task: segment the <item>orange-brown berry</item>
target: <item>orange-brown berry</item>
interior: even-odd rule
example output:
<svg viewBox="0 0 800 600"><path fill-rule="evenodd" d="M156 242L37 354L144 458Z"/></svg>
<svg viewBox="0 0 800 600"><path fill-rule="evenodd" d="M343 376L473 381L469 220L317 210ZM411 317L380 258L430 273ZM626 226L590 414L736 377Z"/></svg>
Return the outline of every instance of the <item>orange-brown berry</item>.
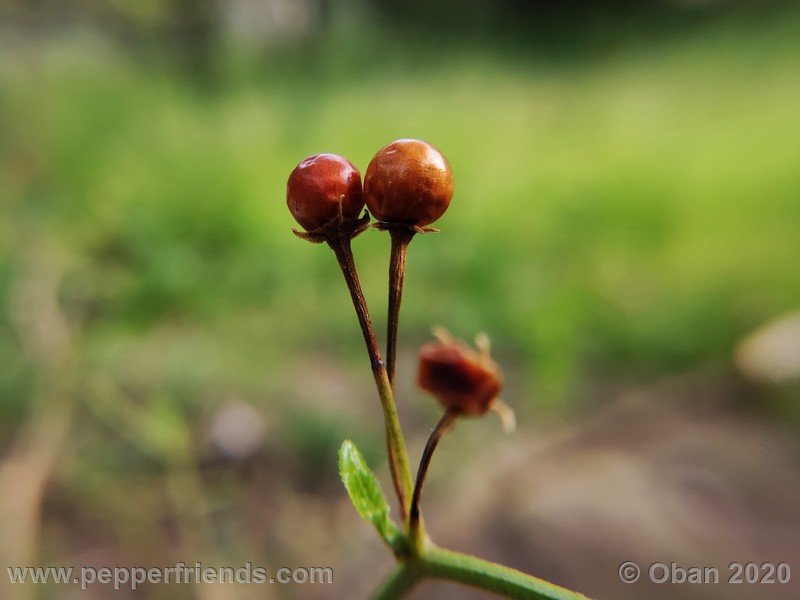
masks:
<svg viewBox="0 0 800 600"><path fill-rule="evenodd" d="M484 414L489 410L502 388L502 376L498 367L487 355L476 352L463 343L452 340L442 340L424 344L420 351L418 375L417 380L420 387L438 399L445 408L452 409L462 414L475 416Z"/></svg>
<svg viewBox="0 0 800 600"><path fill-rule="evenodd" d="M364 194L369 211L380 221L418 226L425 226L439 219L448 208L453 192L453 180L450 166L444 156L436 148L424 141L411 139L401 139L391 143L380 150L369 163L364 179Z"/></svg>
<svg viewBox="0 0 800 600"><path fill-rule="evenodd" d="M287 184L287 204L290 211L300 225L308 231L313 231L325 225L338 216L341 204L341 215L346 218L356 218L364 206L361 177L356 167L345 158L334 154L318 154L309 157L300 162L290 175Z"/></svg>

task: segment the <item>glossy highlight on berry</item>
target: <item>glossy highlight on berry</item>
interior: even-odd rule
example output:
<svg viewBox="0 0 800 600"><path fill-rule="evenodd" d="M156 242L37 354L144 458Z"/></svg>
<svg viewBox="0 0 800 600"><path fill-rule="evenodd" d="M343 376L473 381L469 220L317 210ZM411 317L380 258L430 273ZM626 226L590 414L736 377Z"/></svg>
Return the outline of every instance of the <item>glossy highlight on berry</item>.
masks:
<svg viewBox="0 0 800 600"><path fill-rule="evenodd" d="M414 139L401 139L393 142L383 148L374 156L367 169L364 182L364 194L368 209L376 219L383 222L403 224L421 227L431 224L441 217L449 206L453 193L453 179L450 165L442 153L429 143Z"/></svg>
<svg viewBox="0 0 800 600"><path fill-rule="evenodd" d="M340 205L343 218L357 218L364 205L364 200L360 173L352 163L343 157L335 154L318 154L309 157L300 162L290 175L287 184L287 204L290 211L299 224L307 231L314 231L329 223L339 215Z"/></svg>

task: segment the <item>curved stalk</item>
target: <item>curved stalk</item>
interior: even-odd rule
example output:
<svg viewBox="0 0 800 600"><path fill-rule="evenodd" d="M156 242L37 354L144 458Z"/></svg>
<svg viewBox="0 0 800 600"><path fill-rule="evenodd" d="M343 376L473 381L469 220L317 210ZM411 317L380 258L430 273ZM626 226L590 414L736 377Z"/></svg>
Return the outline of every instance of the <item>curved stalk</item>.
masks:
<svg viewBox="0 0 800 600"><path fill-rule="evenodd" d="M424 535L421 526L419 505L424 484L432 457L443 435L454 421L457 415L455 411L448 409L441 418L430 435L423 452L420 463L412 496L409 517L409 528L412 548L421 549Z"/></svg>
<svg viewBox="0 0 800 600"><path fill-rule="evenodd" d="M383 410L386 427L387 448L393 483L398 499L403 520L408 518L408 500L412 493L411 475L407 452L388 374L382 359L374 329L357 273L349 237L336 237L327 241L337 257L355 309L370 359L373 374Z"/></svg>

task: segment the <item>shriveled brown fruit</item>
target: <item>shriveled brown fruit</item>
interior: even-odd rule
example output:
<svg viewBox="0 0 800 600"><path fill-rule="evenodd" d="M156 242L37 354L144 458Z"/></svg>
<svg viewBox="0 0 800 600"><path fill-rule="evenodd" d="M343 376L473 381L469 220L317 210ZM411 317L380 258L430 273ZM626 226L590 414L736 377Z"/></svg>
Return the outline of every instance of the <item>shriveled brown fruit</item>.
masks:
<svg viewBox="0 0 800 600"><path fill-rule="evenodd" d="M488 357L488 353L475 351L462 342L446 338L424 344L420 350L417 382L421 388L436 397L444 407L465 415L478 416L487 412L497 398L502 388L502 375L496 364Z"/></svg>

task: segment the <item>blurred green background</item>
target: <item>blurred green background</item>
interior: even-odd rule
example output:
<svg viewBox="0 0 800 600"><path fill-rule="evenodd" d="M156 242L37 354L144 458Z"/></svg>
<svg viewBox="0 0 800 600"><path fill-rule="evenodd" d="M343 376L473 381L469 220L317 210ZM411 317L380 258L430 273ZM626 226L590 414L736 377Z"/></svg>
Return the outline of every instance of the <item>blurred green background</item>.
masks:
<svg viewBox="0 0 800 600"><path fill-rule="evenodd" d="M797 386L748 382L733 364L737 344L760 325L800 307L800 7L790 2L569 3L477 2L137 2L74 1L6 4L0 10L0 443L6 560L23 564L170 564L203 556L209 563L251 560L271 567L337 564L337 586L262 590L146 587L131 597L362 597L391 565L345 501L335 470L335 451L343 437L353 437L386 480L379 412L354 315L331 252L296 239L285 203L285 179L299 160L318 151L344 154L363 170L378 148L398 137L420 137L439 147L452 163L457 191L437 234L417 238L410 251L402 320L399 409L410 436L413 462L439 410L413 387L414 351L437 323L466 338L486 330L507 373L506 401L518 410L517 440L500 441L496 423L465 423L452 443L463 452L440 457L443 464L475 473L470 456L541 439L539 432L600 412L622 393L689 376L693 392L711 385L718 410L764 427L797 431ZM372 230L354 241L358 266L378 330L384 331L388 237ZM541 567L509 540L472 548L531 570ZM61 588L17 589L21 597L72 598ZM603 592L560 569L540 570L566 584ZM421 597L464 597L446 587ZM497 497L488 515L503 514L503 497ZM779 454L796 466L797 454Z"/></svg>

